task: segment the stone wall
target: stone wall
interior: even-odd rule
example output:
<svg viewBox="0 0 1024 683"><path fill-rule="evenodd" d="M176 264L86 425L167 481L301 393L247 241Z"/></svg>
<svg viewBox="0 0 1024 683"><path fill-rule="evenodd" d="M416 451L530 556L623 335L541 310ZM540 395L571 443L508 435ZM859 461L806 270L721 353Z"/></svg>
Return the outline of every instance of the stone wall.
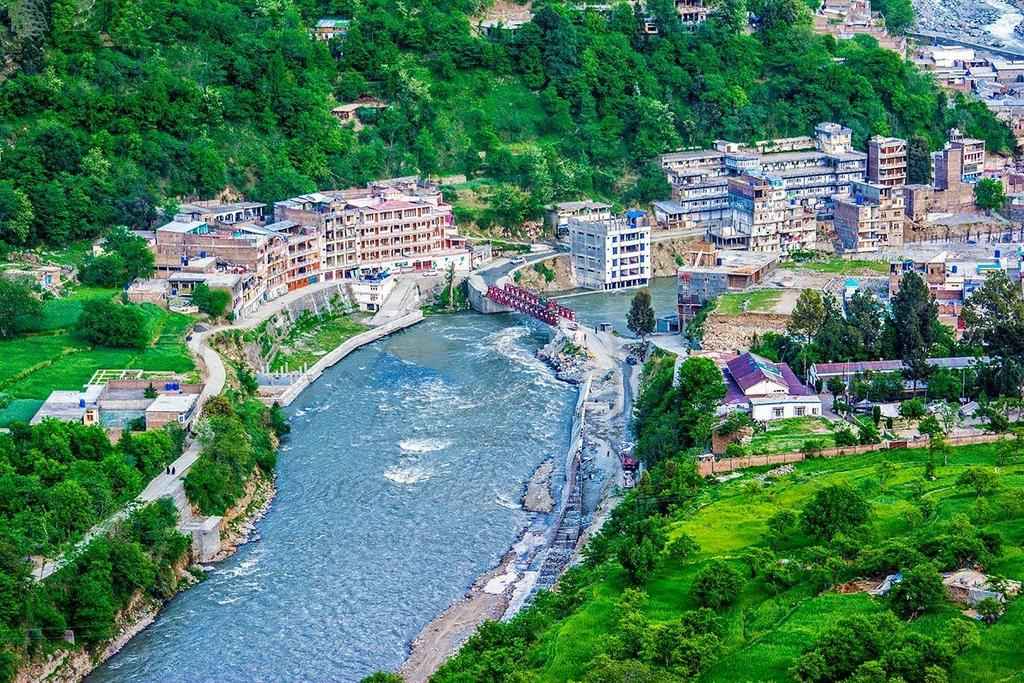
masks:
<svg viewBox="0 0 1024 683"><path fill-rule="evenodd" d="M736 470L762 466L777 465L800 462L807 458L803 452L790 452L770 455L753 455L736 458L725 458L716 460L713 456L704 456L699 460L698 469L701 476L726 473ZM890 449L907 448L925 448L929 446L929 439L925 438L913 441L900 440L894 441L887 441L877 444L822 449L817 457L834 458ZM997 442L1010 436L1001 434L954 437L947 437L947 443L951 446L959 446Z"/></svg>

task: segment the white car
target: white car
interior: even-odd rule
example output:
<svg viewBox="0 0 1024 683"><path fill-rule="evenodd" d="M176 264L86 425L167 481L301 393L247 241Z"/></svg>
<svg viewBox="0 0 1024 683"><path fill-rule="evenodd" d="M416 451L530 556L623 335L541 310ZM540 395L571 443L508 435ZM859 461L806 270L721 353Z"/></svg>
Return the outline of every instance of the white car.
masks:
<svg viewBox="0 0 1024 683"><path fill-rule="evenodd" d="M526 263L526 262L525 258L521 257L515 257L511 259L511 263L514 265L522 265Z"/></svg>

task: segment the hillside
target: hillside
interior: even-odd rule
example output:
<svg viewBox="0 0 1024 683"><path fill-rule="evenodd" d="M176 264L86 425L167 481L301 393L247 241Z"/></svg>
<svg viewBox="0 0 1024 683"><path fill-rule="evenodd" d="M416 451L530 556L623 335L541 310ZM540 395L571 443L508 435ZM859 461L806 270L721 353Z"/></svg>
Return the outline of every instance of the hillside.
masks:
<svg viewBox="0 0 1024 683"><path fill-rule="evenodd" d="M662 682L698 678L705 681L999 681L1017 677L1024 664L1018 644L1024 636L1024 603L1015 599L991 626L968 619L946 595L939 573L980 565L991 576L1024 578L1024 511L1019 502L1024 483L1024 442L963 447L947 453L925 449L880 451L857 456L810 460L768 475L752 470L725 482L701 482L684 454L663 459L627 498L585 552L586 562L564 576L558 593L544 596L512 622L485 626L432 680L445 682L483 680ZM666 452L675 448L664 416L700 405L700 388L688 397L664 389L663 366L657 361L647 369L645 395L640 398L639 451L654 433ZM902 570L907 585L882 598L865 593L887 575ZM683 385L704 375L693 358L682 366ZM673 428L685 445L690 421Z"/></svg>
<svg viewBox="0 0 1024 683"><path fill-rule="evenodd" d="M809 33L807 7L798 0L722 0L713 19L692 33L679 27L671 2L649 2L660 35L643 35L638 14L623 3L602 14L554 2L533 4L534 21L487 38L475 27L483 6L470 0L266 1L246 0L8 0L0 4L0 79L0 243L57 245L100 234L113 224L148 226L179 199L238 193L267 202L317 188L346 186L397 174L460 174L483 182L483 206L462 208L460 219L516 228L548 201L590 194L628 202L667 195L664 179L646 162L658 153L723 137L743 141L808 133L818 121L836 120L852 127L858 146L872 133L924 136L935 149L953 124L987 141L990 151L1009 151L1012 138L982 105L958 99L951 108L929 79L868 40L837 42ZM338 124L330 108L366 95L390 104L385 110L360 110L361 131ZM351 17L347 38L315 42L308 31L320 16ZM761 17L753 35L743 31L746 8Z"/></svg>

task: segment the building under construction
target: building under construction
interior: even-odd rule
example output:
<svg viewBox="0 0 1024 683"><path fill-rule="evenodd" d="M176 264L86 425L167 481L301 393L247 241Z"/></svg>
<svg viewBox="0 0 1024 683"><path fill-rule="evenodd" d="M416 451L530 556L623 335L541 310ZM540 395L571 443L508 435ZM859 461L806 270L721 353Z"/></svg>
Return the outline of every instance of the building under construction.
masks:
<svg viewBox="0 0 1024 683"><path fill-rule="evenodd" d="M685 257L686 264L677 268L677 303L680 330L684 330L699 308L721 294L741 291L764 282L777 265L780 257L779 253L757 253L741 251L720 250L716 251L691 251Z"/></svg>

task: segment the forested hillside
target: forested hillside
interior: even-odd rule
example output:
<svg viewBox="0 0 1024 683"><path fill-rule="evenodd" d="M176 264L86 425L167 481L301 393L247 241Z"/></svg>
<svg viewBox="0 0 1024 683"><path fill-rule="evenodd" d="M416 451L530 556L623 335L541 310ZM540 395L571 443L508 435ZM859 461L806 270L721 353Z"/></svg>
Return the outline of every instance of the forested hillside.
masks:
<svg viewBox="0 0 1024 683"><path fill-rule="evenodd" d="M158 208L184 197L207 198L228 187L266 202L319 187L344 186L391 174L460 174L487 179L486 208L473 217L512 226L550 200L588 193L627 201L666 195L667 187L647 161L655 154L684 145L705 145L719 137L743 140L808 133L818 121L835 120L853 127L858 145L873 133L923 136L936 149L952 124L987 140L990 150L1008 151L1013 139L979 103L949 102L924 75L869 40L838 43L809 33L809 10L802 0L720 0L714 18L694 33L680 27L671 0L648 1L661 33L643 35L638 11L623 2L604 14L544 0L533 4L534 20L519 30L486 39L475 29L484 3L467 0L379 0L319 2L312 0L8 0L0 3L4 75L0 91L0 241L10 244L60 243L97 234L114 224L147 225L156 220ZM333 120L330 108L369 94L392 105L378 112L360 111L367 126L357 134ZM319 44L308 31L321 15L353 18L347 38ZM754 33L746 34L748 9L756 18Z"/></svg>

